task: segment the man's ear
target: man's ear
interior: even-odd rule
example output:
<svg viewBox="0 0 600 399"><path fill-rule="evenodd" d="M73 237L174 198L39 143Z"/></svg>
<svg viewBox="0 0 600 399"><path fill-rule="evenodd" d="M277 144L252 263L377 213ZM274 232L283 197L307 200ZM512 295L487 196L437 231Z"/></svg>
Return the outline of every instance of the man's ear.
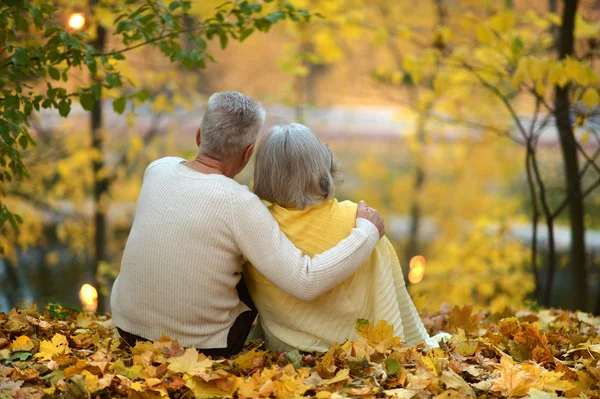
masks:
<svg viewBox="0 0 600 399"><path fill-rule="evenodd" d="M253 153L254 147L256 145L252 144L245 149L245 150L243 154L243 159L244 163L248 163Z"/></svg>
<svg viewBox="0 0 600 399"><path fill-rule="evenodd" d="M196 134L196 143L199 148L201 141L201 132L200 128L198 128Z"/></svg>

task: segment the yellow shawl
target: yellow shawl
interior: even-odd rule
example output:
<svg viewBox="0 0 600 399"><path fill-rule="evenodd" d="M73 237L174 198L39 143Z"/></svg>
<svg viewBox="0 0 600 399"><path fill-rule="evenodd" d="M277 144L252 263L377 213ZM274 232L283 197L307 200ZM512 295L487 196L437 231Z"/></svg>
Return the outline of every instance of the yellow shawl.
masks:
<svg viewBox="0 0 600 399"><path fill-rule="evenodd" d="M306 351L326 351L331 344L357 338L354 328L356 320L363 318L373 322L385 320L394 327L395 334L402 337L411 345L425 342L428 335L406 290L401 267L393 247L387 238L383 237L376 246L369 261L350 278L313 301L303 302L288 295L273 284L248 263L244 272L249 291L259 311L260 319L267 343L272 350L283 351L295 348ZM306 255L313 256L334 247L338 242L347 237L355 226L357 204L348 201L340 202L334 199L304 210L288 209L272 204L266 204L288 238Z"/></svg>

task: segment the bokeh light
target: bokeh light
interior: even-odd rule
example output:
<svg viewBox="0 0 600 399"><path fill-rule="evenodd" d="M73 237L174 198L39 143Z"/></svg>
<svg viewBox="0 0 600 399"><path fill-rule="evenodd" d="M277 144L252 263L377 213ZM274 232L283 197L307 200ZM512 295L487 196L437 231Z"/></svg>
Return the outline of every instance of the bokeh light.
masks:
<svg viewBox="0 0 600 399"><path fill-rule="evenodd" d="M410 265L409 263L410 269L408 278L411 284L416 284L421 282L424 276L426 262L423 256L418 255L414 257L410 260Z"/></svg>
<svg viewBox="0 0 600 399"><path fill-rule="evenodd" d="M85 24L86 20L84 14L80 13L75 13L70 16L68 23L69 27L77 30L82 29Z"/></svg>
<svg viewBox="0 0 600 399"><path fill-rule="evenodd" d="M83 284L80 290L79 295L80 300L82 304L82 308L87 311L95 312L97 308L98 298L98 293L95 287L89 284Z"/></svg>

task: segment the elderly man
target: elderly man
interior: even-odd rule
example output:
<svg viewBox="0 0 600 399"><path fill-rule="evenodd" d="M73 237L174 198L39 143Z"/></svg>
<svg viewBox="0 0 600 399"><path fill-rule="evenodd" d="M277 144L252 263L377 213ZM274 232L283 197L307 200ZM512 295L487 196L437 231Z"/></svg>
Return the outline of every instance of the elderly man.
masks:
<svg viewBox="0 0 600 399"><path fill-rule="evenodd" d="M146 169L133 223L123 256L120 274L113 286L111 301L114 322L123 338L132 345L138 340L155 340L165 334L186 346L193 346L210 356L230 356L241 350L257 313L241 280L242 265L247 259L268 279L288 294L301 300L312 300L350 277L370 256L375 245L384 233L383 222L379 214L362 203L357 211L356 228L334 248L312 258L305 256L286 237L259 198L233 179L248 164L265 118L265 111L255 100L238 92L224 92L211 95L196 138L199 149L198 156L191 162L174 156L153 161Z"/></svg>

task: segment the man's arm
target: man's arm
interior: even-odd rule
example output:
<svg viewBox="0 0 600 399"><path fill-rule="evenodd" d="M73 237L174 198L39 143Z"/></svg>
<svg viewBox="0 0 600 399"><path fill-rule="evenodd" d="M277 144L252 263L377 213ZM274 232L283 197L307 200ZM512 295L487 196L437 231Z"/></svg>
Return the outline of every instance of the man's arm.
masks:
<svg viewBox="0 0 600 399"><path fill-rule="evenodd" d="M368 260L374 247L380 238L380 232L376 224L383 230L382 221L377 211L367 207L364 203L360 206L356 226L348 237L338 243L334 248L311 258L302 254L289 240L281 230L271 214L258 197L252 195L238 198L234 205L233 222L237 243L244 257L249 261L267 278L286 293L300 300L310 301L343 282Z"/></svg>

